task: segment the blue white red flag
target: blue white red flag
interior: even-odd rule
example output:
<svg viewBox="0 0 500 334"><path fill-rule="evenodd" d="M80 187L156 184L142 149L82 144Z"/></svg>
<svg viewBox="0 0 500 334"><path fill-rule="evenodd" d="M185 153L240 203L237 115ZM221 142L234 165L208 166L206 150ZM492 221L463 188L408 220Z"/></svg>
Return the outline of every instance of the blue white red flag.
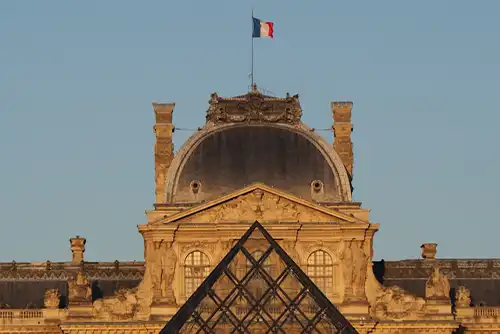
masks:
<svg viewBox="0 0 500 334"><path fill-rule="evenodd" d="M266 22L253 17L253 32L252 36L253 38L257 38L268 37L273 38L274 27L274 23L272 22Z"/></svg>

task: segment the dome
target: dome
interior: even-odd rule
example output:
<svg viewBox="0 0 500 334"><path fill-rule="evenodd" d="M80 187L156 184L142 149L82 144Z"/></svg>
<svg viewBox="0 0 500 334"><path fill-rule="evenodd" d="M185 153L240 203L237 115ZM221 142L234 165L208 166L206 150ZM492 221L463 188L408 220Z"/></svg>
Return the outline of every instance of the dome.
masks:
<svg viewBox="0 0 500 334"><path fill-rule="evenodd" d="M280 108L268 103L266 113L241 112L242 100L244 104L249 99L245 96L227 99L215 98L216 108L211 108L207 113L207 124L187 141L176 155L169 169L166 182L167 202L172 204L195 203L211 200L258 182L279 189L308 200L319 202L343 202L351 200L350 185L345 169L338 156L327 142L304 125L300 120L301 111L296 96L293 101L262 96L251 96L251 98L293 104ZM223 103L238 104L236 109L231 109ZM258 104L262 110L264 104Z"/></svg>

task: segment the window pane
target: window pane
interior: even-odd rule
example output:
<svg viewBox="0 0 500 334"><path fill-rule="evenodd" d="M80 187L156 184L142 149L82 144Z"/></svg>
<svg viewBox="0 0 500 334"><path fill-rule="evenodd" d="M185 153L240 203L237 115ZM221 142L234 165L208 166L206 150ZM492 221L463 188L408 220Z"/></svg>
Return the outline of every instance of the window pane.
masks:
<svg viewBox="0 0 500 334"><path fill-rule="evenodd" d="M210 268L208 256L202 252L198 251L195 251L187 255L185 262L184 278L185 282L185 294L186 298L190 296L209 274L210 272Z"/></svg>
<svg viewBox="0 0 500 334"><path fill-rule="evenodd" d="M333 275L334 277L333 263L332 259L330 255L324 251L319 250L312 253L309 257L307 261L308 265L307 271L309 276L314 282L324 293L328 294L333 291Z"/></svg>

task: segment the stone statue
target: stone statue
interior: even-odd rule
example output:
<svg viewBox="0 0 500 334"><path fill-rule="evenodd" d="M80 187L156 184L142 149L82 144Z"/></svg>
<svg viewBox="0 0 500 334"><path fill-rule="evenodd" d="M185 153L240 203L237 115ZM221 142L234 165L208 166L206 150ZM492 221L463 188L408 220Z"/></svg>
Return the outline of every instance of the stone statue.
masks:
<svg viewBox="0 0 500 334"><path fill-rule="evenodd" d="M364 251L363 247L364 242L349 241L340 257L343 262L344 283L346 288L345 293L345 299L364 299L365 297L364 289L365 285L367 270L367 264L370 257Z"/></svg>
<svg viewBox="0 0 500 334"><path fill-rule="evenodd" d="M93 316L97 318L109 320L128 320L134 317L134 315L138 307L138 301L136 295L136 289L119 289L114 296L96 300L93 304Z"/></svg>
<svg viewBox="0 0 500 334"><path fill-rule="evenodd" d="M439 268L436 266L433 271L430 277L426 283L426 299L440 299L445 300L449 299L449 295L450 285L448 278L440 272Z"/></svg>
<svg viewBox="0 0 500 334"><path fill-rule="evenodd" d="M425 300L422 298L414 296L397 286L393 286L389 287L383 287L378 295L374 304L371 309L372 310L372 314L378 317L392 319L400 319L411 316L413 313L422 311L425 305Z"/></svg>
<svg viewBox="0 0 500 334"><path fill-rule="evenodd" d="M47 308L54 309L59 307L61 294L60 294L58 289L48 289L45 291L44 298L44 307Z"/></svg>
<svg viewBox="0 0 500 334"><path fill-rule="evenodd" d="M177 256L173 248L173 243L171 242L159 241L161 242L155 242L155 249L154 254L152 257L153 260L150 266L152 279L153 291L155 302L163 303L171 305L175 305L176 303L172 285L175 277L175 272L177 261Z"/></svg>
<svg viewBox="0 0 500 334"><path fill-rule="evenodd" d="M173 248L173 242L163 243L163 250L161 258L161 294L164 299L164 302L171 305L175 305L176 303L172 284L175 276L175 272L177 261L177 257Z"/></svg>
<svg viewBox="0 0 500 334"><path fill-rule="evenodd" d="M456 291L455 300L455 305L458 307L469 307L471 303L470 291L465 287L463 286L459 286Z"/></svg>
<svg viewBox="0 0 500 334"><path fill-rule="evenodd" d="M153 294L158 296L161 295L161 277L162 273L161 256L161 242L156 241L153 245L154 249L150 250L148 267L151 271Z"/></svg>
<svg viewBox="0 0 500 334"><path fill-rule="evenodd" d="M77 274L76 279L72 279L68 281L69 289L69 294L68 298L70 304L86 303L90 303L92 300L92 295L91 284L82 271L79 271Z"/></svg>

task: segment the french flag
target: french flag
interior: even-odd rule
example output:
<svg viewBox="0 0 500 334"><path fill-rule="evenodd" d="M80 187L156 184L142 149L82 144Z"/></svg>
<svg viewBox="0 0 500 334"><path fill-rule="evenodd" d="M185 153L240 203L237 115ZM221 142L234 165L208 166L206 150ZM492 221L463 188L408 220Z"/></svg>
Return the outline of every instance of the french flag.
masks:
<svg viewBox="0 0 500 334"><path fill-rule="evenodd" d="M274 24L273 22L266 22L253 17L253 32L252 36L253 38L257 38L268 37L273 38Z"/></svg>

